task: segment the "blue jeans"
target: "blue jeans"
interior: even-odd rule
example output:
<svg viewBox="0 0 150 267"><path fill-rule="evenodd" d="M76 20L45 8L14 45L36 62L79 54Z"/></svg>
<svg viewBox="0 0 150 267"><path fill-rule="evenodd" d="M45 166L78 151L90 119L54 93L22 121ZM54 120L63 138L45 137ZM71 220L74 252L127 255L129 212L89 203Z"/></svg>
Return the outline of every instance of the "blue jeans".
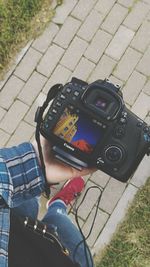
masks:
<svg viewBox="0 0 150 267"><path fill-rule="evenodd" d="M47 212L42 220L42 222L46 223L49 228L54 228L57 233L62 244L69 250L70 254L70 258L74 261L74 260L79 263L81 267L92 267L94 266L90 252L88 248L87 247L86 252L88 259L88 265L85 255L85 248L83 244L83 241L78 247L78 245L82 240L82 236L77 228L72 222L69 217L66 211L66 206L64 202L60 200L55 200L49 207L47 211ZM38 202L38 198L33 198L33 199L25 201L24 203L16 208L14 208L14 210L18 215L30 217L33 219L37 218L39 206Z"/></svg>

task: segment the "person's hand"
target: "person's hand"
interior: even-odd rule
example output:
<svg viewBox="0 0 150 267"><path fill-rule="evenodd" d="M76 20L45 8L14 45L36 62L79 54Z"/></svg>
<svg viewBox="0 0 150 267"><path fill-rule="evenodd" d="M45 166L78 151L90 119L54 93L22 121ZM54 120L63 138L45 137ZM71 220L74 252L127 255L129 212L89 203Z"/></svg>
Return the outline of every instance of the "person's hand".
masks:
<svg viewBox="0 0 150 267"><path fill-rule="evenodd" d="M85 168L80 171L70 166L59 161L52 155L51 150L51 146L49 142L43 137L41 135L41 143L43 155L46 171L46 175L48 183L56 183L70 179L71 179L78 176L82 176L93 173L97 169L91 169ZM39 161L40 162L37 144L35 140L33 143L33 145L35 150L37 154Z"/></svg>

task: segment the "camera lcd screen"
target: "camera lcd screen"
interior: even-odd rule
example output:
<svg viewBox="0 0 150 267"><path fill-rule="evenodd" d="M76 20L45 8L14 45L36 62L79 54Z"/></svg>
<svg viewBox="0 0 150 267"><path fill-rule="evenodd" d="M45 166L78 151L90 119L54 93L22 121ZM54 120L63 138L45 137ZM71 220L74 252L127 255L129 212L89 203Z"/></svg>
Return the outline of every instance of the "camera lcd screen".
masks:
<svg viewBox="0 0 150 267"><path fill-rule="evenodd" d="M105 99L101 97L99 97L94 100L94 105L98 108L103 110L107 110L106 109L108 105L108 101Z"/></svg>
<svg viewBox="0 0 150 267"><path fill-rule="evenodd" d="M83 113L74 111L75 110L70 110L69 108L65 108L64 112L55 126L53 130L53 133L57 136L61 138L70 144L74 147L88 154L92 153L96 145L101 139L103 135L104 129L101 128L90 119L87 118Z"/></svg>

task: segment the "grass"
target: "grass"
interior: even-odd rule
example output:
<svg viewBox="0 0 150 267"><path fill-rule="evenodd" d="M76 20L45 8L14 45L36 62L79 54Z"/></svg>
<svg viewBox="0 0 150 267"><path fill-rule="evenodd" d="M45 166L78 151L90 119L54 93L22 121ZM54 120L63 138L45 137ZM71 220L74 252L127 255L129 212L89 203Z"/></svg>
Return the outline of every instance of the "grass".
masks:
<svg viewBox="0 0 150 267"><path fill-rule="evenodd" d="M20 48L25 45L27 41L36 36L40 33L51 19L54 14L54 10L52 10L51 6L52 0L0 0L0 73L2 74L8 64ZM57 0L57 5L61 4L63 0Z"/></svg>
<svg viewBox="0 0 150 267"><path fill-rule="evenodd" d="M129 210L124 222L120 226L117 232L109 246L106 249L96 260L96 267L150 267L150 177L146 184L137 194L133 204Z"/></svg>

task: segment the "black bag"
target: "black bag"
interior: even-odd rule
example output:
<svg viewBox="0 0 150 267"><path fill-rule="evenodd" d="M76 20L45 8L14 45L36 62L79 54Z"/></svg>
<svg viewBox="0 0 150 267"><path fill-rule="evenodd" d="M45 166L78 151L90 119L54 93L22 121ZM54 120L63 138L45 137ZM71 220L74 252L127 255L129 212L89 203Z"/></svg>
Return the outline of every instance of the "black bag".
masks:
<svg viewBox="0 0 150 267"><path fill-rule="evenodd" d="M69 257L67 249L63 247L58 238L52 233L47 229L45 224L39 221L35 221L27 217L28 218L19 217L12 212L11 213L11 218L10 235L8 255L9 255L8 260L8 267L79 267L79 265L73 263Z"/></svg>

